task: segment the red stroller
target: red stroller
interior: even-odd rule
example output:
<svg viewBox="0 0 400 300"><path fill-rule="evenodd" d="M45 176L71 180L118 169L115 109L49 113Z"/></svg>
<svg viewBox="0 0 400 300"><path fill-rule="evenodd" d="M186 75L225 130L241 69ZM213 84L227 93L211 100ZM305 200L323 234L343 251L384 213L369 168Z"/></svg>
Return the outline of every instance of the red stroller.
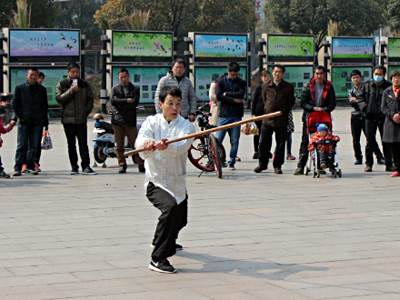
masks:
<svg viewBox="0 0 400 300"><path fill-rule="evenodd" d="M317 128L316 124L319 123L319 124L323 123L327 125L332 134L332 120L330 114L324 111L316 111L309 114L307 118L307 133L310 141L312 135L317 132ZM317 145L315 145L314 150L309 152L310 158L308 164L305 169L305 174L306 176L312 169L313 173L313 178L317 177L319 178L322 173L320 166L317 150ZM336 146L337 142L333 141L323 141L315 143L333 143L335 148L334 162L333 167L329 168L329 170L336 179L337 176L341 177L342 175L341 169L338 169L339 163Z"/></svg>

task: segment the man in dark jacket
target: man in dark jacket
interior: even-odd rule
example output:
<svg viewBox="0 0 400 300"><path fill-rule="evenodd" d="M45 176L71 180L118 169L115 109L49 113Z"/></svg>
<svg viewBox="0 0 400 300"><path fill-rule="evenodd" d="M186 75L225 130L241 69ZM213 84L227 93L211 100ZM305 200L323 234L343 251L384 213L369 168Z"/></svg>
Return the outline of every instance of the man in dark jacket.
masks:
<svg viewBox="0 0 400 300"><path fill-rule="evenodd" d="M308 145L309 141L307 133L307 116L314 111L324 111L331 113L334 109L336 105L335 92L331 82L325 79L326 75L326 69L322 66L317 66L314 72L314 77L309 81L311 82L304 85L301 95L301 105L304 110L302 119L303 123L302 140L299 152L299 161L296 169L293 175L300 175L304 174L304 167L306 166L308 158Z"/></svg>
<svg viewBox="0 0 400 300"><path fill-rule="evenodd" d="M228 75L217 81L217 100L221 101L219 116L218 127L240 121L244 114L243 100L246 88L246 81L238 77L240 69L240 66L235 62L231 62L228 67ZM222 143L227 131L229 135L231 147L230 152L230 158L228 162L230 170L235 170L236 157L238 150L240 134L240 125L232 128L218 131L216 134L216 138Z"/></svg>
<svg viewBox="0 0 400 300"><path fill-rule="evenodd" d="M360 70L354 70L350 73L350 77L354 85L353 89L349 91L349 103L354 109L351 113L351 130L353 143L353 147L355 158L354 165L361 165L363 160L362 152L360 143L361 133L362 131L365 136L365 119L361 110L357 102L357 95L361 92L362 82L362 78ZM375 143L374 150L378 164L384 164L383 154L381 152L377 143Z"/></svg>
<svg viewBox="0 0 400 300"><path fill-rule="evenodd" d="M87 117L90 113L93 107L93 96L90 85L85 81L79 78L80 68L78 64L74 63L69 63L67 68L68 78L63 80L57 84L56 91L56 101L61 105L62 115L62 122L67 140L69 158L72 169L70 173L71 175L75 175L79 173L78 158L76 150L76 138L78 141L79 147L79 151L81 159L82 175L96 175L97 173L90 168L90 160L87 142Z"/></svg>
<svg viewBox="0 0 400 300"><path fill-rule="evenodd" d="M140 90L130 82L130 76L128 70L125 68L121 68L118 73L118 79L120 80L120 84L114 86L111 91L110 98L111 104L113 105L112 116L112 124L114 130L118 163L120 167L118 173L126 173L127 166L124 151L124 140L126 135L131 146L133 149L137 135L136 118L136 108L139 104ZM140 172L145 172L144 162L137 153L134 156Z"/></svg>
<svg viewBox="0 0 400 300"><path fill-rule="evenodd" d="M360 92L357 96L357 101L359 106L365 117L365 128L367 141L365 150L366 158L366 166L364 170L366 172L372 172L373 160L373 153L376 143L376 132L378 128L382 139L384 132L384 123L385 117L381 109L383 91L392 85L391 83L385 80L384 77L386 73L386 68L381 65L377 65L374 70L373 79L365 82L362 87ZM386 166L385 170L389 172L394 170L393 165L390 147L387 143L383 142L382 143Z"/></svg>
<svg viewBox="0 0 400 300"><path fill-rule="evenodd" d="M43 126L48 127L48 120L47 111L48 109L47 94L46 88L37 83L38 75L38 69L33 67L28 69L27 78L27 82L16 87L13 98L12 104L15 114L13 121L18 121L18 129L17 146L13 176L21 176L21 170L25 160L25 153L28 172L34 175L38 175L38 173L35 169L35 155L38 144L37 142L40 138Z"/></svg>
<svg viewBox="0 0 400 300"><path fill-rule="evenodd" d="M286 68L281 65L274 65L272 72L273 79L264 83L262 87L262 94L264 105L264 114L280 111L283 112L281 116L269 119L264 119L262 123L259 147L259 165L254 170L254 172L259 173L263 170L267 170L269 159L269 155L272 143L272 135L275 131L276 153L273 163L275 174L282 174L281 166L283 165L284 161L285 145L287 134L288 116L294 105L295 100L294 95L294 86L282 79Z"/></svg>

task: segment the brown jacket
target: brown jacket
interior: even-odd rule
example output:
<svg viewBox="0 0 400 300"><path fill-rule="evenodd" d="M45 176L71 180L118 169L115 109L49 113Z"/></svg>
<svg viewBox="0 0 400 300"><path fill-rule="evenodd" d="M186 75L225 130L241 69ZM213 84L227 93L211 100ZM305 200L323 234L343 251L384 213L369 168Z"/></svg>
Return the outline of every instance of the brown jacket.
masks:
<svg viewBox="0 0 400 300"><path fill-rule="evenodd" d="M262 87L262 95L264 103L264 114L272 113L274 112L281 111L282 115L278 117L263 120L263 124L273 127L284 127L288 126L288 114L292 109L294 105L295 101L294 94L294 86L290 83L283 80L279 83L277 88L271 79L270 81L264 83Z"/></svg>

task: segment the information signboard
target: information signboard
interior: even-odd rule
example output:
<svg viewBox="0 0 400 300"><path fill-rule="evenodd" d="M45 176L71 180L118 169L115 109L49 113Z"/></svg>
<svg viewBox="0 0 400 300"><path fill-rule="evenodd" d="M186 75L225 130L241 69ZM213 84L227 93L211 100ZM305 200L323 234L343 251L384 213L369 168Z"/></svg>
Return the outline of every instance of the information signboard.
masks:
<svg viewBox="0 0 400 300"><path fill-rule="evenodd" d="M374 43L373 38L360 38L338 37L332 37L332 48L331 63L373 63Z"/></svg>
<svg viewBox="0 0 400 300"><path fill-rule="evenodd" d="M354 86L351 80L350 73L356 69L360 71L362 75L362 82L372 79L372 67L363 67L359 66L345 67L340 67L332 66L332 82L335 92L336 98L347 98L349 90L351 90Z"/></svg>
<svg viewBox="0 0 400 300"><path fill-rule="evenodd" d="M267 61L272 62L313 62L314 58L315 46L314 35L287 35L267 34Z"/></svg>
<svg viewBox="0 0 400 300"><path fill-rule="evenodd" d="M148 32L126 31L112 31L112 56L111 60L114 62L172 62L173 56L173 32Z"/></svg>
<svg viewBox="0 0 400 300"><path fill-rule="evenodd" d="M69 30L65 29L61 30L53 29L14 29L10 28L8 31L9 46L8 53L9 53L8 58L10 63L24 63L22 62L39 63L76 62L80 62L80 30Z"/></svg>
<svg viewBox="0 0 400 300"><path fill-rule="evenodd" d="M400 38L391 38L391 36L388 40L388 62L400 62Z"/></svg>

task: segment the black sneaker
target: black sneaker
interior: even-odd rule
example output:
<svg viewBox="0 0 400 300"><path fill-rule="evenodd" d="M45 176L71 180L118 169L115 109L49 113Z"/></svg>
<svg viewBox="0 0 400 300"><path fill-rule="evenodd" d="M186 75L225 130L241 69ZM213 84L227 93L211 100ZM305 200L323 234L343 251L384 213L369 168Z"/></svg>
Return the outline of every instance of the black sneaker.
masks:
<svg viewBox="0 0 400 300"><path fill-rule="evenodd" d="M12 177L18 176L22 176L22 175L21 171L15 171L12 175L14 176Z"/></svg>
<svg viewBox="0 0 400 300"><path fill-rule="evenodd" d="M123 166L120 166L118 173L123 174L121 173L126 173L127 166L125 165L121 165Z"/></svg>
<svg viewBox="0 0 400 300"><path fill-rule="evenodd" d="M86 167L82 173L84 175L97 175L97 172L93 171L90 167Z"/></svg>
<svg viewBox="0 0 400 300"><path fill-rule="evenodd" d="M171 274L176 273L176 269L171 265L167 259L161 259L156 261L152 260L149 265L149 269L156 272Z"/></svg>
<svg viewBox="0 0 400 300"><path fill-rule="evenodd" d="M38 175L39 174L38 171L30 169L29 169L25 172L28 173L29 173L33 175Z"/></svg>
<svg viewBox="0 0 400 300"><path fill-rule="evenodd" d="M0 178L10 178L10 176L11 175L7 174L4 170L0 172Z"/></svg>
<svg viewBox="0 0 400 300"><path fill-rule="evenodd" d="M294 175L304 175L304 168L298 167L293 174Z"/></svg>
<svg viewBox="0 0 400 300"><path fill-rule="evenodd" d="M260 173L264 170L267 170L267 167L263 167L259 165L254 169L255 174L256 173Z"/></svg>
<svg viewBox="0 0 400 300"><path fill-rule="evenodd" d="M70 175L75 175L79 174L79 168L73 168L70 173Z"/></svg>

